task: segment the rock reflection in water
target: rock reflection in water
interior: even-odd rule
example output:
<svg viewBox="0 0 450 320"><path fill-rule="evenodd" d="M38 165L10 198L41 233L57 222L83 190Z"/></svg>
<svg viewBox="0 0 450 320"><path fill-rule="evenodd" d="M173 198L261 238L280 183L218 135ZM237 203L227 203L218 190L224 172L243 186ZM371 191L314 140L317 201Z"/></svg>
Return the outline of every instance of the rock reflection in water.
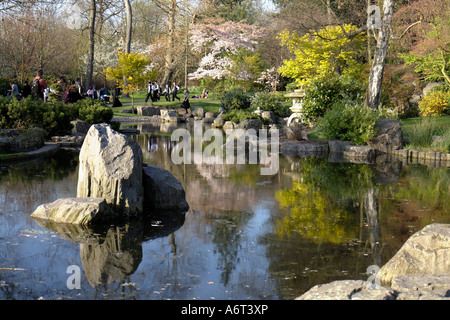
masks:
<svg viewBox="0 0 450 320"><path fill-rule="evenodd" d="M115 282L120 283L124 283L126 278L135 272L142 260L143 255L142 248L142 243L148 241L161 237L168 236L180 228L183 224L185 220L185 214L177 212L164 212L164 214L152 215L152 218L137 218L126 223L127 224L92 228L77 225L56 223L49 220L34 219L39 225L57 234L62 238L68 241L80 244L80 255L85 275L90 285L95 288L102 286L107 286Z"/></svg>

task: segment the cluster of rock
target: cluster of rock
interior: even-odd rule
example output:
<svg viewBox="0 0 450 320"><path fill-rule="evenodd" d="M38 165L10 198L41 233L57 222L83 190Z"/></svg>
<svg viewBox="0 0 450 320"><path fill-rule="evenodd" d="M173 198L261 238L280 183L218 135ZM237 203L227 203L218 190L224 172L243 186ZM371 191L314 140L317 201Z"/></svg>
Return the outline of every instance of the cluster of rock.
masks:
<svg viewBox="0 0 450 320"><path fill-rule="evenodd" d="M367 146L354 145L349 141L332 140L327 142L310 142L306 144L303 142L309 140L309 138L306 127L300 124L295 123L291 123L286 132L287 136L290 140L295 140L300 142L289 141L284 143L280 146L280 151L285 154L307 154L311 153L317 155L329 155L333 158L341 157L341 158L358 162L372 163L378 155L383 154L392 153L403 148L403 136L401 127L398 121L390 119L382 119L377 122L377 132L373 139L369 142Z"/></svg>
<svg viewBox="0 0 450 320"><path fill-rule="evenodd" d="M435 223L427 226L410 237L401 248L379 271L375 276L380 282L379 286L368 281L354 280L335 281L327 284L315 286L297 299L302 300L430 300L439 300L443 299L450 300L450 224L439 224Z"/></svg>
<svg viewBox="0 0 450 320"><path fill-rule="evenodd" d="M225 110L221 109L218 114L211 112L206 112L203 108L199 107L193 108L187 112L184 108L172 109L167 109L157 106L136 106L136 112L137 114L144 117L149 117L145 120L152 122L163 122L180 123L192 121L202 121L202 123L209 124L214 128L233 129L248 127L248 122L251 122L253 126L258 129L262 127L262 121L253 119L249 119L249 121L244 121L239 124L231 121L225 121L222 117ZM284 119L276 117L272 111L264 111L256 110L255 113L260 115L264 119L268 119L270 123L274 124L284 120ZM131 108L130 110L123 110L120 112L127 113L131 112ZM140 120L144 120L143 118L139 118Z"/></svg>
<svg viewBox="0 0 450 320"><path fill-rule="evenodd" d="M83 143L87 133L89 131L90 127L89 123L77 119L72 121L71 120L72 127L71 134L64 136L55 136L51 137L51 140L56 143L59 143L63 147L68 147L66 148L75 147L80 147Z"/></svg>
<svg viewBox="0 0 450 320"><path fill-rule="evenodd" d="M57 222L72 223L86 225L104 221L117 220L134 215L147 214L156 210L171 210L179 212L186 212L189 207L185 199L185 192L180 182L173 177L171 173L161 168L143 163L142 152L137 142L127 136L115 131L108 124L98 124L90 127L82 146L80 153L79 175L77 189L77 198L60 199L52 203L39 206L32 215L34 218L49 219Z"/></svg>

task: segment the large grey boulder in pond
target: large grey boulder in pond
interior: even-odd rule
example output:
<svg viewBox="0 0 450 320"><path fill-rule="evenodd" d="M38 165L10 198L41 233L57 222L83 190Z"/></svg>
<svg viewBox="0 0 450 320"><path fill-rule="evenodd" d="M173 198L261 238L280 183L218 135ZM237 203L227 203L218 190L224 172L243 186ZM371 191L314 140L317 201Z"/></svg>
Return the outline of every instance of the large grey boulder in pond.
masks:
<svg viewBox="0 0 450 320"><path fill-rule="evenodd" d="M41 205L30 215L34 218L49 220L60 223L66 223L84 225L89 225L97 221L104 219L110 213L109 208L104 198L66 198L64 199L59 199L51 203Z"/></svg>
<svg viewBox="0 0 450 320"><path fill-rule="evenodd" d="M399 250L380 270L378 275L382 283L391 284L392 280L396 277L404 275L429 274L450 274L450 224L440 224L437 223L429 225L412 235Z"/></svg>
<svg viewBox="0 0 450 320"><path fill-rule="evenodd" d="M168 210L188 211L189 207L185 197L185 192L181 182L174 177L169 171L154 165L144 163L143 166L144 203L145 208L161 210L161 209Z"/></svg>
<svg viewBox="0 0 450 320"><path fill-rule="evenodd" d="M377 132L372 140L367 144L374 148L383 153L389 153L395 150L399 150L403 148L403 135L402 130L400 124L397 120L391 119L382 119L377 121L376 128L377 128Z"/></svg>
<svg viewBox="0 0 450 320"><path fill-rule="evenodd" d="M116 212L122 214L134 214L142 212L143 206L142 165L142 151L136 141L126 136L115 131L108 124L96 124L91 127L87 134L80 152L79 161L80 159L77 192L77 197L97 197L104 198L108 204L114 205Z"/></svg>

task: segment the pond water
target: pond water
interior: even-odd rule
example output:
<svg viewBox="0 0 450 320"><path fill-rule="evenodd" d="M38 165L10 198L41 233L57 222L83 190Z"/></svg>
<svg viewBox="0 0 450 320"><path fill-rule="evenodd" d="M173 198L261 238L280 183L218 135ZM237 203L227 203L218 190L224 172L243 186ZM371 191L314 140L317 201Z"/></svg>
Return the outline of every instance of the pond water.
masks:
<svg viewBox="0 0 450 320"><path fill-rule="evenodd" d="M158 165L172 172L183 184L190 209L186 214L172 213L105 227L101 230L39 223L29 217L38 205L66 197L76 197L78 154L64 150L52 158L0 166L0 299L267 299L282 300L296 298L315 285L343 279L368 279L367 268L374 265L380 267L392 257L411 234L434 222L450 223L449 202L450 168L432 168L420 165L404 165L396 160L376 165L329 162L325 157L300 157L280 156L278 173L271 176L260 175L260 165L248 164L237 165L173 164L170 153L174 145L170 138L171 128L147 125L138 125L142 133L134 137L141 146L145 162ZM81 279L79 288L70 289L69 281L72 275L70 266L80 267Z"/></svg>

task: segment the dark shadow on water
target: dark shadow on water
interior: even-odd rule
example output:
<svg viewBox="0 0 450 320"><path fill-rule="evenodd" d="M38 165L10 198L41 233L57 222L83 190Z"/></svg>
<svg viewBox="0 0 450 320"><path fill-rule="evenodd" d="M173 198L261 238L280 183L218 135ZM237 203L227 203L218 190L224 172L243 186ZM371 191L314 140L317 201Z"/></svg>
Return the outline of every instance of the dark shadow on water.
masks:
<svg viewBox="0 0 450 320"><path fill-rule="evenodd" d="M57 234L63 239L80 245L80 255L85 275L91 286L95 288L109 285L114 282L122 282L130 275L136 271L143 258L142 243L172 234L184 224L185 218L185 212L151 213L150 216L133 218L122 224L87 227L78 225L57 223L49 220L34 219L39 225Z"/></svg>

